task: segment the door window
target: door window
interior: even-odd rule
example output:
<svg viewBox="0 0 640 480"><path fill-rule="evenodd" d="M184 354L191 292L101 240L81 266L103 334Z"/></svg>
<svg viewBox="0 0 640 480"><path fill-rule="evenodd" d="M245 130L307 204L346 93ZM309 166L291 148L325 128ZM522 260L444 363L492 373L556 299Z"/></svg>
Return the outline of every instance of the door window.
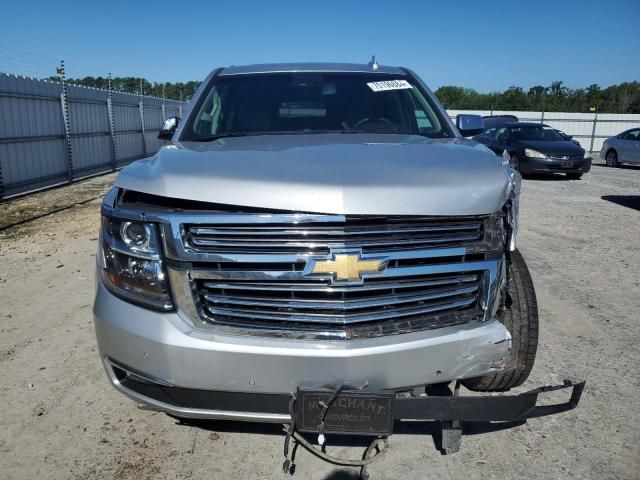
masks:
<svg viewBox="0 0 640 480"><path fill-rule="evenodd" d="M493 127L488 129L481 135L484 137L490 139L495 139L496 137L497 128L495 127Z"/></svg>
<svg viewBox="0 0 640 480"><path fill-rule="evenodd" d="M637 130L632 130L628 132L627 133L623 138L625 140L640 141L640 129L635 129Z"/></svg>
<svg viewBox="0 0 640 480"><path fill-rule="evenodd" d="M505 141L508 139L509 135L509 131L507 127L500 127L502 128L498 128L496 134L496 138L500 141Z"/></svg>

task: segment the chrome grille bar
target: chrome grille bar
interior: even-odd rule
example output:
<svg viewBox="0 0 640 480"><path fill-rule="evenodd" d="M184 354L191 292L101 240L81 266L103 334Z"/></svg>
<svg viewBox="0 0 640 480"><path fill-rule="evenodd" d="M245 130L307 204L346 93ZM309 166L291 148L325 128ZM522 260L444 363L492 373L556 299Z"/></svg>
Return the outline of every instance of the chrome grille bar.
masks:
<svg viewBox="0 0 640 480"><path fill-rule="evenodd" d="M344 315L336 315L321 313L297 313L293 314L287 313L270 313L262 311L243 308L226 308L211 306L207 306L206 310L212 315L214 320L217 315L245 318L255 320L283 322L320 323L327 324L340 324L338 325L385 320L408 316L415 316L428 313L439 312L471 306L477 300L475 296L470 296L459 300L430 305L416 307L396 308L387 311L383 310L363 313Z"/></svg>
<svg viewBox="0 0 640 480"><path fill-rule="evenodd" d="M276 222L255 224L238 223L234 225L227 222L217 225L185 224L183 235L186 249L197 252L232 252L242 254L267 251L271 253L286 252L305 254L311 251L327 251L331 248L348 247L359 247L378 251L421 248L435 246L463 246L482 241L486 217L477 217L458 219L445 219L429 217L344 217L342 222L329 222L321 224Z"/></svg>
<svg viewBox="0 0 640 480"><path fill-rule="evenodd" d="M392 241L386 240L390 237L361 241L356 239L349 241L340 239L311 241L303 242L295 242L278 239L270 238L258 242L248 239L244 241L212 240L200 238L191 240L193 246L198 247L206 247L214 249L229 249L234 248L250 250L259 248L263 249L282 250L299 248L304 249L357 246L362 247L384 247L402 245L417 245L437 243L438 244L445 244L469 241L478 240L478 234L471 234L469 235L449 235L445 237L441 236L432 238L428 237L423 237L419 239L408 239L396 238Z"/></svg>
<svg viewBox="0 0 640 480"><path fill-rule="evenodd" d="M339 286L330 286L325 283L316 282L310 283L304 283L294 282L290 283L282 282L249 283L243 282L238 284L228 283L204 282L204 287L208 289L213 289L255 291L261 291L276 292L280 291L289 292L355 292L382 290L393 288L410 288L454 284L462 284L470 282L474 282L478 280L478 275L464 275L438 279L415 281L411 281L407 280L400 283L396 280L372 283L367 283L362 285L341 287Z"/></svg>
<svg viewBox="0 0 640 480"><path fill-rule="evenodd" d="M231 227L227 226L223 227L190 227L189 232L193 235L197 236L204 235L229 235L244 238L250 236L277 236L290 235L294 236L299 235L306 236L310 234L318 235L323 237L330 236L349 236L379 234L395 234L429 232L437 232L457 230L468 230L479 231L480 227L479 223L472 224L420 226L404 226L386 229L358 227L354 227L339 229L326 228L303 225L298 229L293 229L289 226L287 227L275 226L266 226L259 229L240 225Z"/></svg>
<svg viewBox="0 0 640 480"><path fill-rule="evenodd" d="M337 301L318 299L276 299L242 296L232 296L204 293L203 298L210 304L217 305L221 304L254 306L263 308L311 310L341 310L345 311L410 303L420 302L472 293L477 291L478 285L469 287L450 289L443 289L420 294L395 294L372 296L362 300L349 300Z"/></svg>
<svg viewBox="0 0 640 480"><path fill-rule="evenodd" d="M495 271L497 266L495 261L470 261L464 262L423 265L412 267L388 268L381 272L364 274L363 278L368 279L406 277L425 275L436 275L450 273L461 273L473 271ZM269 280L296 281L303 282L307 280L302 271L289 270L285 271L281 270L248 270L235 270L232 263L227 269L194 269L190 270L191 279L220 280L260 281ZM332 275L316 275L316 279L330 279Z"/></svg>

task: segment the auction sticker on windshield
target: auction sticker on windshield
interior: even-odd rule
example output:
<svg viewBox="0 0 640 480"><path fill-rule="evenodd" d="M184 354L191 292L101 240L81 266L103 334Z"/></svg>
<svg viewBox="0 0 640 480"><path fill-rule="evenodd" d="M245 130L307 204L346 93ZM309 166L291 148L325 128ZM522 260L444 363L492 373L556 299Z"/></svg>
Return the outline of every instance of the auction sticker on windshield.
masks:
<svg viewBox="0 0 640 480"><path fill-rule="evenodd" d="M413 88L412 85L405 80L387 80L389 81L369 82L366 84L375 92L393 90L409 89Z"/></svg>

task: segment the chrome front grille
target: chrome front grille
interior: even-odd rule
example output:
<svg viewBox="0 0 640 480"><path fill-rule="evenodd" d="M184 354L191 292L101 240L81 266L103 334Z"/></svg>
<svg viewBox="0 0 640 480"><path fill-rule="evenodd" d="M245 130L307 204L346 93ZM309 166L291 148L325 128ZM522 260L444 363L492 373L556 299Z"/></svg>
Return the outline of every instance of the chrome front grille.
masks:
<svg viewBox="0 0 640 480"><path fill-rule="evenodd" d="M187 225L185 229L185 241L188 249L201 252L323 254L334 248L359 247L365 253L373 251L377 252L423 248L461 246L469 245L482 239L484 221L484 217L475 217L443 220L431 217L397 217L347 216L343 222L325 222L318 224L308 222L286 223L251 224Z"/></svg>
<svg viewBox="0 0 640 480"><path fill-rule="evenodd" d="M332 286L326 282L282 282L278 281L262 282L238 282L203 280L197 281L197 288L205 316L211 320L256 327L272 326L277 324L280 328L294 328L302 324L323 330L331 330L349 328L351 338L363 329L357 329L358 324L416 319L439 314L455 314L440 318L433 324L445 324L458 323L474 312L479 313L479 294L481 286L481 274L432 275L386 279L370 279L357 286Z"/></svg>
<svg viewBox="0 0 640 480"><path fill-rule="evenodd" d="M498 215L453 218L352 216L284 213L227 214L221 213L175 214L155 218L162 227L170 280L179 312L193 322L196 327L224 333L296 338L348 339L398 334L436 328L490 318L502 272L502 217ZM357 254L358 261L379 260L380 268L346 281L333 271L324 269L327 264ZM318 261L325 266L319 271L313 271Z"/></svg>

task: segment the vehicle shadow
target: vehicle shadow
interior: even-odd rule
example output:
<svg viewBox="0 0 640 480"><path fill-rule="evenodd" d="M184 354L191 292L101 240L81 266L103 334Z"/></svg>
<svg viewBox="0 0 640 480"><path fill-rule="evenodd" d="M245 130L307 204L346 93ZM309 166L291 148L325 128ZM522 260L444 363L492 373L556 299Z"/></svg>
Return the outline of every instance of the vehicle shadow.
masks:
<svg viewBox="0 0 640 480"><path fill-rule="evenodd" d="M176 421L176 424L180 425L193 427L211 432L239 433L243 434L262 435L284 435L283 426L277 423L269 423L247 422L224 420L187 419L180 419L173 417Z"/></svg>
<svg viewBox="0 0 640 480"><path fill-rule="evenodd" d="M436 421L405 421L403 422L397 422L394 426L394 434L417 435L431 435L435 448L444 454L441 449L442 441L442 422ZM463 422L463 436L471 436L485 434L515 428L525 424L527 420L520 420L511 422Z"/></svg>
<svg viewBox="0 0 640 480"><path fill-rule="evenodd" d="M554 173L550 172L550 173L527 174L522 177L526 180L541 181L567 181L574 180L576 179L571 179L564 174L560 173Z"/></svg>
<svg viewBox="0 0 640 480"><path fill-rule="evenodd" d="M629 208L637 210L640 210L640 195L604 195L600 199L607 201Z"/></svg>
<svg viewBox="0 0 640 480"><path fill-rule="evenodd" d="M629 170L640 170L640 165L634 165L626 164L622 164L615 168L617 168Z"/></svg>
<svg viewBox="0 0 640 480"><path fill-rule="evenodd" d="M255 435L271 435L284 437L283 425L278 424L215 420L189 419L175 419L178 425L192 427L211 432L237 433ZM442 453L441 447L442 443L442 421L394 421L393 435L430 436L435 448ZM525 424L526 420L510 422L463 422L463 437L489 433L514 428ZM370 443L373 437L346 435L328 435L329 444L338 447L357 447L366 448ZM317 444L317 437L313 434L302 434L312 444ZM335 477L336 480L340 478L352 478L348 477ZM343 474L350 474L346 470Z"/></svg>
<svg viewBox="0 0 640 480"><path fill-rule="evenodd" d="M636 165L624 164L614 168L625 170L636 170L636 171L640 170L640 165ZM595 163L591 165L593 166L591 167L600 167L608 169L610 169L613 167L609 167L604 163Z"/></svg>

